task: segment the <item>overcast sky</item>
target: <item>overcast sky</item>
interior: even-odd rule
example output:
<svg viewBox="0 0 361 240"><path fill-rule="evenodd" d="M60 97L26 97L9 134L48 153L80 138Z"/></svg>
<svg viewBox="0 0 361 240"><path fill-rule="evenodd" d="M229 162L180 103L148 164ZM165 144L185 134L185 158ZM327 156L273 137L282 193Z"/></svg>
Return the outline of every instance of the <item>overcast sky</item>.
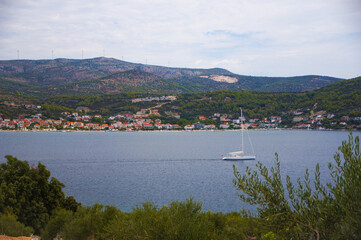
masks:
<svg viewBox="0 0 361 240"><path fill-rule="evenodd" d="M352 78L361 75L361 0L356 0L135 0L0 0L0 60L19 59L90 58L102 56L133 62L174 67L206 68L221 67L238 74L262 76L290 76L315 74L346 78Z"/></svg>

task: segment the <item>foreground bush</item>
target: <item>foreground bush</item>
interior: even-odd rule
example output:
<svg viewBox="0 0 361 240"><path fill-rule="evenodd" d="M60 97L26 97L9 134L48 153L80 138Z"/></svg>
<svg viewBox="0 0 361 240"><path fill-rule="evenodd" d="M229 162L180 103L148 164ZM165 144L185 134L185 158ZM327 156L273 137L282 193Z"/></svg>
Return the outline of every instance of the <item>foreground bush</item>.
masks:
<svg viewBox="0 0 361 240"><path fill-rule="evenodd" d="M276 162L274 167L269 170L259 162L257 165L258 171L247 168L245 174L240 174L234 166L235 179L234 184L241 192L239 196L241 200L258 206L258 212L256 216L259 220L259 229L263 229L264 237L267 236L277 237L281 239L361 239L361 162L359 137L354 138L350 132L349 140L343 142L339 149L340 153L337 153L334 157L335 163L330 163L329 166L332 182L322 185L320 179L319 165L317 163L314 179L312 183L307 169L303 180L298 179L296 186L292 183L289 176L286 177L286 187L282 181L280 171L280 164L276 153Z"/></svg>
<svg viewBox="0 0 361 240"><path fill-rule="evenodd" d="M247 232L243 232L242 229L246 230L251 228L248 220L241 218L240 214L236 213L225 214L223 213L201 212L202 207L201 203L191 199L181 202L176 201L170 203L170 205L159 208L150 202L143 203L141 207L135 207L131 213L125 213L111 206L104 206L97 204L90 207L80 207L76 213L66 210L61 210L57 212L49 222L42 233L42 239L52 239L58 234L65 239L181 239L244 239Z"/></svg>
<svg viewBox="0 0 361 240"><path fill-rule="evenodd" d="M2 235L15 236L15 237L20 236L30 236L34 231L31 227L27 227L23 224L17 221L16 217L13 215L0 215L0 234Z"/></svg>

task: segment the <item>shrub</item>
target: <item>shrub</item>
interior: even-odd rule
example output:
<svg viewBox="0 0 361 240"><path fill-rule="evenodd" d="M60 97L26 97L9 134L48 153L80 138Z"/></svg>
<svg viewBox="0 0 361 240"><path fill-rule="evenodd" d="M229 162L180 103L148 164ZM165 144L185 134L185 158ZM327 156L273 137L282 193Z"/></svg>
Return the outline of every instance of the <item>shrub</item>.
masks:
<svg viewBox="0 0 361 240"><path fill-rule="evenodd" d="M270 171L261 163L257 162L257 170L252 170L247 167L246 173L240 174L234 166L234 173L235 175L234 184L237 189L241 191L239 195L240 199L248 203L258 205L258 211L257 216L260 220L259 226L263 229L265 237L270 238L277 236L283 238L304 239L308 238L325 239L361 239L361 200L361 167L360 146L358 136L354 139L351 131L348 141L344 141L339 148L340 153L334 155L335 164L330 163L329 166L332 182L325 185L321 184L319 166L317 163L314 179L312 183L307 169L303 181L297 178L297 184L292 183L289 176L286 176L286 186L283 185L280 172L280 163L276 154L275 166L271 167Z"/></svg>

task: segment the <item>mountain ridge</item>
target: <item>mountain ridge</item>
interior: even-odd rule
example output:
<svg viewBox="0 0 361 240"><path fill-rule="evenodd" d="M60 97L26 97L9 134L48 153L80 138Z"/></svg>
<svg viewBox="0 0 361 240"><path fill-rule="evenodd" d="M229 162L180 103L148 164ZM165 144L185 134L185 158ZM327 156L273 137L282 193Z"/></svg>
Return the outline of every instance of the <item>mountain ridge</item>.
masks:
<svg viewBox="0 0 361 240"><path fill-rule="evenodd" d="M128 62L112 58L99 57L90 59L71 59L61 58L50 60L45 59L41 60L0 60L0 91L9 92L9 89L16 89L20 92L30 94L35 87L40 93L45 94L52 90L57 89L56 94L66 93L69 91L77 95L77 90L73 88L74 84L79 84L84 91L78 93L97 94L128 91L175 92L173 93L187 92L202 92L216 90L233 90L266 91L303 92L317 89L330 84L344 79L315 75L310 75L290 77L267 77L249 76L236 74L222 68L199 69L195 68L177 68ZM122 72L133 70L132 79L128 77L122 76ZM11 86L11 82L20 87ZM20 85L14 83L23 83L28 85ZM60 93L59 87L65 91ZM95 81L88 85L89 81ZM138 85L134 83L138 81Z"/></svg>

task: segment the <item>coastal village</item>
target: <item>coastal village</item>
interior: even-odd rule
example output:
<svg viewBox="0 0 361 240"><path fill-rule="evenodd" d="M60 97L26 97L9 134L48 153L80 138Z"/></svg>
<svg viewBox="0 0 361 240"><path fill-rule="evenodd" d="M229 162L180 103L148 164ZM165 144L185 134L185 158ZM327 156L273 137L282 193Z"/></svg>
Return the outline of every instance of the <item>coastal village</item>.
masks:
<svg viewBox="0 0 361 240"><path fill-rule="evenodd" d="M323 111L315 113L309 109L305 109L305 112L298 110L292 110L288 112L282 112L280 116L268 116L260 119L258 118L249 119L238 117L235 118L231 115L223 113L215 113L210 116L199 115L189 124L172 124L168 122L176 122L183 117L179 114L173 114L164 118L158 113L158 108L168 102L163 102L153 107L142 109L133 114L118 114L113 116L107 117L97 114L91 115L86 113L90 110L85 107L78 107L75 112L62 112L60 118L56 119L50 119L40 113L35 114L25 118L20 117L15 119L3 118L0 112L0 130L6 130L29 131L79 131L86 130L109 131L126 131L149 130L216 130L241 129L243 124L243 128L248 129L264 129L281 128L304 129L316 129L318 130L354 128L361 129L361 117L355 117L343 116L337 119L334 114ZM147 101L174 101L173 95L168 97L156 98L133 99L132 102ZM28 105L27 103L26 108L31 108L40 110L42 106ZM285 116L292 119L291 123L286 124L282 121ZM213 120L214 124L205 124L209 120Z"/></svg>

